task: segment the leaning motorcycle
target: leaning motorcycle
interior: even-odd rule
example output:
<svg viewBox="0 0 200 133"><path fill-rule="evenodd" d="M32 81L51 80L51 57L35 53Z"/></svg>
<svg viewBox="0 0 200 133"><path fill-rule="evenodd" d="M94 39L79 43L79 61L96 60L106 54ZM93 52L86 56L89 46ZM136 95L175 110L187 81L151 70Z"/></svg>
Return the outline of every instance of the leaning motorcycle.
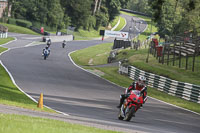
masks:
<svg viewBox="0 0 200 133"><path fill-rule="evenodd" d="M66 42L63 42L62 45L63 49L66 45Z"/></svg>
<svg viewBox="0 0 200 133"><path fill-rule="evenodd" d="M141 91L137 90L133 90L127 95L129 95L127 99L124 100L124 102L121 107L119 111L118 119L121 120L130 121L133 116L135 116L135 114L139 108L140 108L144 101L143 100L143 93L142 95Z"/></svg>
<svg viewBox="0 0 200 133"><path fill-rule="evenodd" d="M45 61L49 55L49 52L46 50L45 49L43 53L44 59Z"/></svg>

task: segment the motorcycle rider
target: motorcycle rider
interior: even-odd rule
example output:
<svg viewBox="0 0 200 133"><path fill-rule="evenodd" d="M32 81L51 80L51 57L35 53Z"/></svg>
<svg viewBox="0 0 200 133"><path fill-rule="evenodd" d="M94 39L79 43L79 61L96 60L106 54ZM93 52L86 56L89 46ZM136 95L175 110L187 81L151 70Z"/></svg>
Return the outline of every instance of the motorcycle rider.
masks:
<svg viewBox="0 0 200 133"><path fill-rule="evenodd" d="M43 55L46 53L49 57L50 51L50 47L46 46L43 50Z"/></svg>
<svg viewBox="0 0 200 133"><path fill-rule="evenodd" d="M62 44L63 49L67 43L65 39Z"/></svg>
<svg viewBox="0 0 200 133"><path fill-rule="evenodd" d="M147 98L147 88L145 84L146 80L147 79L143 76L141 76L139 77L137 82L133 82L129 87L128 89L127 87L127 90L125 94L121 94L120 97L120 103L117 107L117 108L121 108L122 105L125 99L129 97L131 91L133 90L137 90L141 91L141 92L143 95L143 99L144 103L142 104L144 104Z"/></svg>
<svg viewBox="0 0 200 133"><path fill-rule="evenodd" d="M51 39L50 38L47 42L47 46L50 47L51 43Z"/></svg>

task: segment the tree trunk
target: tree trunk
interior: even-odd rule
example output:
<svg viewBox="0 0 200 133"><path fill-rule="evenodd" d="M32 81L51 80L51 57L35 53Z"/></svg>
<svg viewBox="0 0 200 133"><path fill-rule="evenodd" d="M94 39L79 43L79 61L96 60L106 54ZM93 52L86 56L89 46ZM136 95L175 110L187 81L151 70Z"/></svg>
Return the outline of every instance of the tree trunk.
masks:
<svg viewBox="0 0 200 133"><path fill-rule="evenodd" d="M101 6L102 0L100 0L99 3L98 7L98 11L99 11Z"/></svg>
<svg viewBox="0 0 200 133"><path fill-rule="evenodd" d="M93 12L93 15L95 15L97 9L98 1L100 0L95 0L95 4Z"/></svg>

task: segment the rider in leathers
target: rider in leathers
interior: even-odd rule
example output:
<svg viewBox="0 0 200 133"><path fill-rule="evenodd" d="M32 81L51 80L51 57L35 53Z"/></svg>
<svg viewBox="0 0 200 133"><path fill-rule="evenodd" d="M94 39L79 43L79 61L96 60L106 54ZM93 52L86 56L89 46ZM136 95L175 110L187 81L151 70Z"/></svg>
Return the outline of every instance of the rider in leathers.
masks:
<svg viewBox="0 0 200 133"><path fill-rule="evenodd" d="M133 89L141 91L142 95L143 93L143 98L144 104L147 99L147 88L145 84L146 78L142 76L141 76L139 77L137 82L133 82L132 85L128 86L130 87L128 88L126 93L125 94L121 94L120 97L120 104L116 107L121 108L122 105L125 99L129 97L131 90L135 90Z"/></svg>

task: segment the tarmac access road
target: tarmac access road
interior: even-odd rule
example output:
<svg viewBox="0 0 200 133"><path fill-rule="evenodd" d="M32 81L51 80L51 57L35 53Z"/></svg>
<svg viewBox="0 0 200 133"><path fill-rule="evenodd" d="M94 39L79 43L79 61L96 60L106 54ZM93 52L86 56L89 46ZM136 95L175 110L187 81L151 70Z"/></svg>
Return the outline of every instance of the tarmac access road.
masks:
<svg viewBox="0 0 200 133"><path fill-rule="evenodd" d="M99 38L99 40L83 41L74 41L68 42L65 49L62 48L61 43L53 43L51 46L51 55L45 61L41 55L44 45L38 45L30 47L13 48L0 56L0 59L10 72L15 80L18 86L38 101L40 93L44 93L44 104L52 108L67 114L69 119L74 117L81 118L80 121L94 124L98 124L107 127L116 127L128 132L132 131L158 133L198 133L200 130L200 115L169 105L154 99L149 98L144 107L137 112L135 117L129 122L117 120L118 110L116 107L119 103L119 95L124 92L123 88L113 84L99 77L85 71L75 66L71 61L68 55L72 51L85 48L99 44L114 41L111 39L106 39L102 42ZM23 39L13 42L12 44L8 44L9 48L16 47L16 45L23 43ZM5 48L8 45L4 45ZM24 35L25 39L26 35Z"/></svg>

